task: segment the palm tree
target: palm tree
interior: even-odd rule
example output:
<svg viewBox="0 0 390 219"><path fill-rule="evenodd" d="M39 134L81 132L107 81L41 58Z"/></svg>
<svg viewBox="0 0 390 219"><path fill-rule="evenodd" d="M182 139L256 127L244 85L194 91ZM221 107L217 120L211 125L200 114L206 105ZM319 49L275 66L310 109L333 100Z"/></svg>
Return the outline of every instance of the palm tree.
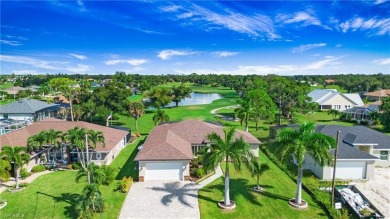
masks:
<svg viewBox="0 0 390 219"><path fill-rule="evenodd" d="M64 107L60 107L59 111L57 112L60 114L62 119L65 120L66 120L66 117L68 113L68 110Z"/></svg>
<svg viewBox="0 0 390 219"><path fill-rule="evenodd" d="M340 113L338 110L334 109L330 109L328 112L328 115L332 115L335 120L337 116L341 114Z"/></svg>
<svg viewBox="0 0 390 219"><path fill-rule="evenodd" d="M145 110L144 111L145 107L144 104L141 102L131 102L129 106L129 112L131 116L135 119L135 129L138 130L138 119L144 114Z"/></svg>
<svg viewBox="0 0 390 219"><path fill-rule="evenodd" d="M84 151L86 146L85 143L85 135L87 134L87 130L83 128L75 127L74 128L67 131L66 136L67 141L71 144L69 145L75 146L77 150L78 159L81 164L83 168L86 168L85 162Z"/></svg>
<svg viewBox="0 0 390 219"><path fill-rule="evenodd" d="M17 146L13 147L9 146L4 146L1 152L0 153L1 157L8 161L10 164L14 163L14 172L16 187L15 187L18 191L19 187L19 167L20 167L24 166L22 165L29 162L30 158L29 153L28 155L27 150L25 147Z"/></svg>
<svg viewBox="0 0 390 219"><path fill-rule="evenodd" d="M31 151L35 149L39 149L40 148L45 144L47 143L48 139L47 140L48 134L47 136L47 131L43 130L37 134L29 137L27 143L28 141L28 149Z"/></svg>
<svg viewBox="0 0 390 219"><path fill-rule="evenodd" d="M251 100L247 98L244 98L238 101L239 105L240 103L240 107L236 108L235 111L236 114L240 120L245 122L245 131L248 132L248 122L253 110L253 105L252 100Z"/></svg>
<svg viewBox="0 0 390 219"><path fill-rule="evenodd" d="M47 131L46 134L47 143L55 149L54 151L53 160L55 160L56 149L60 146L61 142L59 140L62 136L62 131L57 131L53 129L51 129ZM50 151L51 148L50 147L48 151Z"/></svg>
<svg viewBox="0 0 390 219"><path fill-rule="evenodd" d="M259 161L255 160L254 160L251 167L252 176L254 177L255 175L257 178L257 183L256 190L262 190L262 189L259 184L259 180L261 175L266 171L270 169L269 165L267 164L261 164Z"/></svg>
<svg viewBox="0 0 390 219"><path fill-rule="evenodd" d="M103 183L105 175L104 171L98 166L94 163L92 162L87 165L87 168L81 168L77 173L75 181L78 183L79 183L80 179L85 177L89 180L88 183L88 184L95 183L100 185ZM89 177L88 179L88 175L89 173Z"/></svg>
<svg viewBox="0 0 390 219"><path fill-rule="evenodd" d="M335 140L331 137L321 133L316 132L314 123L309 122L301 124L298 130L287 128L280 130L277 134L276 138L276 142L282 146L280 153L282 161L289 160L292 155L296 161L298 167L297 178L297 191L296 196L294 202L299 205L303 204L302 203L301 199L302 181L303 165L305 158L306 154L310 155L314 160L322 166L325 165L330 165L332 162L332 156L329 151L331 147L335 145Z"/></svg>
<svg viewBox="0 0 390 219"><path fill-rule="evenodd" d="M77 206L78 212L82 214L91 214L91 210L93 212L101 212L103 209L104 201L102 197L101 198L101 193L97 184L93 183L89 185L86 185L83 189L81 196L79 198Z"/></svg>
<svg viewBox="0 0 390 219"><path fill-rule="evenodd" d="M243 137L237 138L235 135L235 129L234 128L230 129L223 129L224 136L220 136L214 132L208 135L207 138L211 143L205 150L206 151L203 157L203 165L206 170L211 170L216 168L221 162L225 162L225 186L224 205L229 206L231 203L230 199L229 184L230 180L229 173L229 160L233 163L234 168L239 171L243 163L249 166L254 158L251 148L242 138Z"/></svg>
<svg viewBox="0 0 390 219"><path fill-rule="evenodd" d="M99 131L89 130L88 133L88 141L92 143L93 150L94 148L95 150L98 142L99 144L99 142L103 144L103 147L105 147L105 138L103 132ZM87 158L87 162L89 163L90 158Z"/></svg>
<svg viewBox="0 0 390 219"><path fill-rule="evenodd" d="M167 122L169 121L169 117L165 112L165 111L158 109L155 113L153 117L154 124L156 125L161 122Z"/></svg>

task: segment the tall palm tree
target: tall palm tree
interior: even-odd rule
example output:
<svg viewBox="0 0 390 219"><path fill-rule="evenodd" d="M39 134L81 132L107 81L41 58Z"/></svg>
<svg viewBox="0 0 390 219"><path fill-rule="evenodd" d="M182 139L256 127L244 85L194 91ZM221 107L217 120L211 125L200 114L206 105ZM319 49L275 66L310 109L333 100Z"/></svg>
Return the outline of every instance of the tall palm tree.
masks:
<svg viewBox="0 0 390 219"><path fill-rule="evenodd" d="M29 153L28 155L27 150L25 147L17 146L13 147L9 146L4 146L1 152L0 153L1 157L8 161L10 164L14 163L14 172L16 187L14 188L19 189L19 167L20 167L24 166L22 165L29 162L30 158Z"/></svg>
<svg viewBox="0 0 390 219"><path fill-rule="evenodd" d="M165 111L158 109L153 116L153 120L155 125L156 125L161 122L167 122L169 121L169 117L165 112Z"/></svg>
<svg viewBox="0 0 390 219"><path fill-rule="evenodd" d="M264 163L262 165L259 161L255 160L253 160L251 168L252 176L256 176L257 178L257 184L256 189L258 190L262 190L262 189L259 184L259 180L261 175L266 171L270 169L269 165Z"/></svg>
<svg viewBox="0 0 390 219"><path fill-rule="evenodd" d="M29 137L28 140L28 149L31 151L35 149L38 149L42 147L43 145L47 143L48 139L46 138L48 137L47 132L45 129L37 134Z"/></svg>
<svg viewBox="0 0 390 219"><path fill-rule="evenodd" d="M285 161L290 159L292 155L295 159L298 167L297 174L297 190L295 200L295 204L301 205L302 203L301 197L302 187L302 183L303 165L305 158L306 154L310 155L314 160L322 166L325 165L330 165L332 162L332 156L329 151L332 146L335 146L335 140L331 137L321 133L316 132L314 123L309 122L301 124L298 130L290 128L286 128L279 131L276 136L276 143L282 147L280 151L281 159Z"/></svg>
<svg viewBox="0 0 390 219"><path fill-rule="evenodd" d="M78 159L81 164L83 168L86 168L85 162L85 158L84 153L86 145L85 140L85 135L87 134L87 130L83 128L75 127L72 129L68 130L66 134L66 138L70 145L76 147L77 151Z"/></svg>
<svg viewBox="0 0 390 219"><path fill-rule="evenodd" d="M96 149L96 147L99 142L102 143L103 147L105 147L105 138L103 132L99 131L92 130L88 130L88 142L92 143L93 150L94 149ZM90 158L87 158L87 162L89 163Z"/></svg>
<svg viewBox="0 0 390 219"><path fill-rule="evenodd" d="M61 144L60 140L62 135L62 131L57 131L53 129L51 129L47 131L46 134L47 143L54 148L54 150L53 161L55 158L56 150ZM50 151L51 148L50 147L48 151Z"/></svg>
<svg viewBox="0 0 390 219"><path fill-rule="evenodd" d="M135 119L135 129L138 130L138 119L143 115L145 111L145 107L143 103L141 102L131 102L129 106L129 112L131 116Z"/></svg>
<svg viewBox="0 0 390 219"><path fill-rule="evenodd" d="M203 164L206 169L209 170L215 169L221 162L225 162L225 187L224 204L228 206L231 204L230 198L229 185L230 180L229 173L229 160L233 163L234 168L239 171L241 168L243 163L249 166L254 158L251 148L242 138L243 137L237 138L235 135L235 129L233 128L231 129L223 129L224 136L220 136L214 132L208 135L207 138L211 143L205 150L206 151L203 157Z"/></svg>
<svg viewBox="0 0 390 219"><path fill-rule="evenodd" d="M251 117L253 109L253 103L251 99L247 98L244 98L238 101L238 102L240 105L240 107L236 108L235 111L236 114L240 120L245 122L245 131L248 132L248 122L250 117Z"/></svg>

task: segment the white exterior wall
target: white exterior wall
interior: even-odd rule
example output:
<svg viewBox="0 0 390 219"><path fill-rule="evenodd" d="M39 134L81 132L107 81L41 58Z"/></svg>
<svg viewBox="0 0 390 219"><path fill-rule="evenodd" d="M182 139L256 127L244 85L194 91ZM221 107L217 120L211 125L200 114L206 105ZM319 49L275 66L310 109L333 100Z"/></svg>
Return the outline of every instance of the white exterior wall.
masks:
<svg viewBox="0 0 390 219"><path fill-rule="evenodd" d="M257 144L251 144L251 149L253 153L256 158L259 157L259 145Z"/></svg>
<svg viewBox="0 0 390 219"><path fill-rule="evenodd" d="M324 105L332 105L332 109L335 109L341 111L345 111L347 109L352 108L356 105L355 104L344 97L340 94L337 94L337 95L327 101L321 104ZM340 105L340 109L336 109L336 105Z"/></svg>
<svg viewBox="0 0 390 219"><path fill-rule="evenodd" d="M103 162L108 165L110 164L125 146L126 138L125 136L121 141L119 141L117 145L110 151L104 159L99 161L100 160L92 160L94 163L99 164L103 163Z"/></svg>
<svg viewBox="0 0 390 219"><path fill-rule="evenodd" d="M174 162L174 163L178 162L182 162L183 172L183 177L188 176L190 176L190 167L189 165L190 161L188 160L175 160L173 161L139 161L139 176L141 177L145 177L146 168L146 164L149 163L153 163ZM183 178L182 180L184 180Z"/></svg>
<svg viewBox="0 0 390 219"><path fill-rule="evenodd" d="M385 167L390 167L390 152L389 150L389 155L387 160L380 160L380 159L376 161L374 165L376 166ZM372 150L372 155L377 157L380 158L380 151L385 151L383 150Z"/></svg>
<svg viewBox="0 0 390 219"><path fill-rule="evenodd" d="M34 115L32 114L8 114L8 118L10 119L19 120L32 120L34 119ZM4 114L0 114L0 119L4 119Z"/></svg>
<svg viewBox="0 0 390 219"><path fill-rule="evenodd" d="M310 169L318 178L322 179L323 177L323 167L321 166L316 162L313 159L310 155L306 154L305 157L303 168L306 169Z"/></svg>

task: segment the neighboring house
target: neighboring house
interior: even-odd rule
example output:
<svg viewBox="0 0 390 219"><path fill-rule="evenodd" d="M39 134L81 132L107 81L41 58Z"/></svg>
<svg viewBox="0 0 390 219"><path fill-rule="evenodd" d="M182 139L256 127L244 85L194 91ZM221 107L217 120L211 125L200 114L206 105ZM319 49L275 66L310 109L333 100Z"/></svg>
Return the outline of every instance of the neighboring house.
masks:
<svg viewBox="0 0 390 219"><path fill-rule="evenodd" d="M336 90L330 89L315 89L308 94L308 96L312 98L312 101L318 103L320 107L321 110L327 110L334 109L340 111L344 111L350 108L357 106L363 106L364 104L359 94L344 94L340 93Z"/></svg>
<svg viewBox="0 0 390 219"><path fill-rule="evenodd" d="M84 128L90 131L90 129L103 132L105 139L105 147L100 143L98 143L96 149L90 151L92 162L99 164L105 163L106 164L110 164L113 160L125 146L130 137L130 135L128 131L121 130L109 127L103 126L81 121L73 122L50 118L37 122L15 131L0 136L0 147L7 145L12 146L27 146L28 138L31 136L35 135L44 130L54 129L55 130L65 132L75 127ZM56 150L56 154L54 154L54 150L50 150L49 156L46 156L50 162L54 158L57 162L67 163L77 156L73 151L66 151L65 146L61 149ZM41 154L48 152L45 150L32 154L31 160L27 166L26 169L30 170L34 166L41 163ZM71 156L66 156L70 153Z"/></svg>
<svg viewBox="0 0 390 219"><path fill-rule="evenodd" d="M363 126L349 126L351 127L336 125L317 125L317 131L332 137L336 139L337 131L341 130L337 157L336 178L341 179L369 179L374 178L374 166L388 167L390 164L389 154L390 148L390 137L382 133ZM304 168L310 169L318 178L328 180L333 178L333 166L321 166L317 163L308 154L305 155ZM273 127L273 132L270 136L275 136L275 131L281 127ZM334 157L334 148L329 151ZM293 128L298 127L295 125L289 125L288 127Z"/></svg>
<svg viewBox="0 0 390 219"><path fill-rule="evenodd" d="M199 151L210 143L207 138L207 135L214 132L222 136L223 134L223 127L218 125L196 120L187 120L169 124L163 124L154 128L144 143L140 148L135 160L139 162L139 181L162 180L189 180L190 176L190 168L189 163ZM260 141L248 132L237 130L235 135L238 137L243 137L243 140L250 144L252 148L252 152L258 158Z"/></svg>
<svg viewBox="0 0 390 219"><path fill-rule="evenodd" d="M372 92L369 92L364 94L369 101L380 101L382 97L383 98L390 97L390 89L383 89L381 90L376 91Z"/></svg>
<svg viewBox="0 0 390 219"><path fill-rule="evenodd" d="M32 99L22 99L9 104L0 107L0 119L26 120L27 121L38 121L47 118L55 117L59 109L59 104L49 104L43 101L36 100Z"/></svg>
<svg viewBox="0 0 390 219"><path fill-rule="evenodd" d="M379 110L380 104L376 103L378 104L373 104L365 105L361 107L354 107L347 110L345 112L348 116L349 119L356 121L360 121L371 122L372 120L370 116L371 113L380 111Z"/></svg>

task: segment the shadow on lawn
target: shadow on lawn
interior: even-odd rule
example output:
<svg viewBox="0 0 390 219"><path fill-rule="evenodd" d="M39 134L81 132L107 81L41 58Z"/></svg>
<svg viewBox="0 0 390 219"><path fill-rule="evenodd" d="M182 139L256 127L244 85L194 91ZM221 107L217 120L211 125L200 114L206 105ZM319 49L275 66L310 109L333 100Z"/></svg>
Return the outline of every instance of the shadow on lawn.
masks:
<svg viewBox="0 0 390 219"><path fill-rule="evenodd" d="M56 209L56 207L57 203L61 202L65 202L69 204L71 205L69 205L64 207L65 211L64 214L70 218L77 218L76 207L77 199L78 199L80 195L75 193L62 193L60 197L55 196L45 193L37 191L36 194L37 194L36 203L34 211L34 219L38 205L39 197L41 195L53 198L54 202L53 207L53 213L52 218L54 218L54 212L59 210L61 209ZM49 208L48 203L45 203L44 207ZM49 215L45 215L48 216L49 218Z"/></svg>
<svg viewBox="0 0 390 219"><path fill-rule="evenodd" d="M182 186L180 182L172 182L168 183L164 183L162 187L154 186L156 187L148 188L156 191L168 193L167 195L163 196L162 200L161 198L161 203L167 206L171 203L174 198L177 198L181 204L185 205L185 206L193 208L193 207L188 201L187 203L186 197L188 196L196 198L197 196L196 194L198 190L195 184L189 183L183 185Z"/></svg>
<svg viewBox="0 0 390 219"><path fill-rule="evenodd" d="M230 196L231 200L235 200L237 196L242 196L252 204L260 206L262 206L262 205L257 199L257 198L252 189L255 186L247 183L250 182L246 179L230 179ZM221 191L222 195L224 195L224 183L220 184L219 184L211 186L207 186L207 189L202 189L203 191L210 192L215 189ZM199 198L203 198L207 200L208 201L216 203L217 202L222 200L218 200L209 198L205 198L200 196ZM224 177L221 177L222 181L223 183L224 181ZM268 187L266 186L264 185L264 187ZM272 187L271 185L270 188Z"/></svg>
<svg viewBox="0 0 390 219"><path fill-rule="evenodd" d="M144 143L145 139L141 141L140 141L137 146L129 157L128 159L122 167L119 167L120 171L119 172L115 178L116 180L120 180L124 177L132 177L136 182L138 179L138 172L136 162L134 160L138 152L138 146L142 145Z"/></svg>

